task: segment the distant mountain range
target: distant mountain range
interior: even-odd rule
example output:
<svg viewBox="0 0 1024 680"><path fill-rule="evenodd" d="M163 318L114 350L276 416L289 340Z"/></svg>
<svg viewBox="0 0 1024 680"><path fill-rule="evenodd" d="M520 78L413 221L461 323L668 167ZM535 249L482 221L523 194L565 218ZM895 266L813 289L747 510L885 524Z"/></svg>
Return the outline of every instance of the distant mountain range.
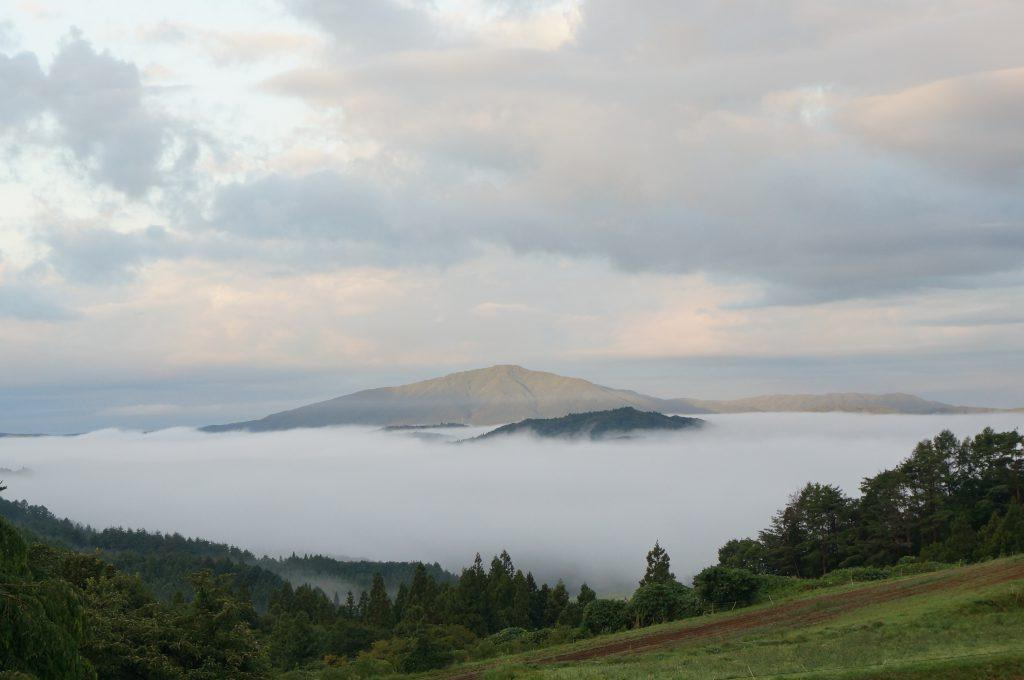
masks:
<svg viewBox="0 0 1024 680"><path fill-rule="evenodd" d="M521 434L531 434L542 438L584 439L597 440L629 437L634 432L672 431L701 428L706 422L698 418L665 415L660 413L640 411L630 406L617 409L583 413L575 413L560 417L544 419L532 418L499 427L469 441Z"/></svg>
<svg viewBox="0 0 1024 680"><path fill-rule="evenodd" d="M717 401L686 398L665 399L598 385L582 379L526 369L516 365L500 365L487 368L465 371L402 386L371 389L269 415L260 419L201 428L208 432L240 430L267 431L351 424L392 426L437 423L475 425L498 425L533 418L556 418L570 414L611 410L625 407L668 414L698 414L754 412L824 412L835 411L882 414L926 414L985 413L1005 410L953 405L925 400L909 394L866 394L850 393L811 395L770 395L727 401Z"/></svg>

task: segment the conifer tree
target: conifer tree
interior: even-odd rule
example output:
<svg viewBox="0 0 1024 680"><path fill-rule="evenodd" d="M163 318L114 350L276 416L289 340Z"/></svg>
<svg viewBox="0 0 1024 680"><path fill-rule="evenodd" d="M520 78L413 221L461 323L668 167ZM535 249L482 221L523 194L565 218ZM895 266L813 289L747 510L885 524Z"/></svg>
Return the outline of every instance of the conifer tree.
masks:
<svg viewBox="0 0 1024 680"><path fill-rule="evenodd" d="M544 614L545 626L553 626L558 622L559 618L569 603L569 598L567 590L563 582L559 580L554 588L551 589L548 595Z"/></svg>
<svg viewBox="0 0 1024 680"><path fill-rule="evenodd" d="M653 583L670 583L675 581L675 576L670 570L670 558L667 552L660 545L656 540L655 546L648 553L646 557L647 566L644 576L639 583L641 586Z"/></svg>
<svg viewBox="0 0 1024 680"><path fill-rule="evenodd" d="M393 623L392 604L387 593L383 578L379 572L374 574L367 602L364 620L369 625L381 628L390 628Z"/></svg>
<svg viewBox="0 0 1024 680"><path fill-rule="evenodd" d="M579 594L576 599L577 602L582 609L588 604L596 599L596 592L588 586L585 582L581 585Z"/></svg>

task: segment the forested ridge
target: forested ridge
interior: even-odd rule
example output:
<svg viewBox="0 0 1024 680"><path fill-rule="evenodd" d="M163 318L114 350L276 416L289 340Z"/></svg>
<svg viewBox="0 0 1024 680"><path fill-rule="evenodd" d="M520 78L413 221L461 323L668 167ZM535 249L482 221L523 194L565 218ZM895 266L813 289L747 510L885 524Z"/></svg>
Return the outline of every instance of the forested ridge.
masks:
<svg viewBox="0 0 1024 680"><path fill-rule="evenodd" d="M728 541L719 552L719 564L702 570L687 587L674 576L668 554L657 542L647 555L645 572L629 599L600 598L586 585L570 594L563 583L540 584L504 552L487 562L479 556L455 578L434 565L415 564L393 591L378 567L365 589L332 596L311 585L292 586L250 553L207 541L118 529L96 531L52 516L46 509L2 500L0 524L0 669L7 678L359 678L427 670L470 659L480 659L755 603L777 594L855 580L871 580L944 568L943 562L976 561L1024 551L1024 513L1022 507L1024 440L1018 433L986 431L961 441L947 431L919 444L903 463L862 481L860 498L851 498L831 484L809 483L790 498L757 538ZM293 556L273 563L327 574L342 567L329 558ZM163 560L186 586L163 598L174 579L152 566ZM266 593L265 604L257 608L257 592Z"/></svg>

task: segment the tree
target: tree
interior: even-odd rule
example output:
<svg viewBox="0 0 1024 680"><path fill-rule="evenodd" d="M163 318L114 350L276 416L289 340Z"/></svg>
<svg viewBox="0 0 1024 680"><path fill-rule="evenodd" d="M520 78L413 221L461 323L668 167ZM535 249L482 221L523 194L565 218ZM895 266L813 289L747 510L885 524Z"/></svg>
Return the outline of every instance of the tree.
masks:
<svg viewBox="0 0 1024 680"><path fill-rule="evenodd" d="M738 540L730 540L719 549L718 553L719 565L746 569L755 573L766 573L768 568L766 547L759 541L754 539L747 538Z"/></svg>
<svg viewBox="0 0 1024 680"><path fill-rule="evenodd" d="M670 557L657 541L654 546L647 554L646 559L647 564L646 571L643 578L638 582L642 586L651 583L667 583L675 581L675 577L670 570Z"/></svg>
<svg viewBox="0 0 1024 680"><path fill-rule="evenodd" d="M25 542L12 525L0 517L0 671L19 671L43 678L91 679L97 677L93 667L80 653L79 648L85 636L86 619L81 600L71 585L59 579L33 579L28 563L28 551Z"/></svg>
<svg viewBox="0 0 1024 680"><path fill-rule="evenodd" d="M232 578L227 575L216 577L208 570L188 576L194 592L193 602L178 611L178 627L186 633L193 653L189 667L199 669L188 676L197 680L213 680L224 678L239 680L254 680L264 675L265 663L263 654L247 622L254 618L251 602L247 599L242 599L232 587Z"/></svg>
<svg viewBox="0 0 1024 680"><path fill-rule="evenodd" d="M289 670L320 655L320 648L315 630L304 612L283 614L277 618L272 629L267 642L270 659L275 666L284 670Z"/></svg>
<svg viewBox="0 0 1024 680"><path fill-rule="evenodd" d="M1024 508L1020 503L1012 502L1004 515L994 514L988 525L982 531L982 544L981 551L983 556L995 558L1024 552Z"/></svg>
<svg viewBox="0 0 1024 680"><path fill-rule="evenodd" d="M736 606L744 606L753 602L762 583L762 579L748 570L718 566L705 568L694 579L694 589L699 599L712 609Z"/></svg>
<svg viewBox="0 0 1024 680"><path fill-rule="evenodd" d="M629 604L635 626L638 627L662 623L700 614L700 610L691 589L673 580L669 582L651 582L641 586L636 590Z"/></svg>
<svg viewBox="0 0 1024 680"><path fill-rule="evenodd" d="M581 585L579 594L576 599L577 602L581 607L585 607L596 599L596 592L592 589L585 582Z"/></svg>
<svg viewBox="0 0 1024 680"><path fill-rule="evenodd" d="M630 619L627 602L621 600L605 599L595 599L584 608L582 616L582 627L593 634L612 633L629 628Z"/></svg>
<svg viewBox="0 0 1024 680"><path fill-rule="evenodd" d="M371 588L368 598L364 619L367 624L375 627L387 629L393 625L392 605L385 588L384 580L380 573L376 572L373 577Z"/></svg>
<svg viewBox="0 0 1024 680"><path fill-rule="evenodd" d="M554 588L551 589L548 595L545 608L544 619L544 624L549 627L554 625L558 622L559 618L569 603L569 598L567 590L563 582L559 580Z"/></svg>

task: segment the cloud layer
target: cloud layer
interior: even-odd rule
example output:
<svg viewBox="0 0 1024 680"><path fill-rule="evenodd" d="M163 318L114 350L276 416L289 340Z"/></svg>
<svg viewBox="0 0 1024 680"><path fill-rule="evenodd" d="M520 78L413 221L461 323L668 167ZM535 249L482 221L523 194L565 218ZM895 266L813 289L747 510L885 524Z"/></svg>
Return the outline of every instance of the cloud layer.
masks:
<svg viewBox="0 0 1024 680"><path fill-rule="evenodd" d="M486 556L507 548L519 564L546 579L586 580L607 593L629 593L642 573L643 555L657 539L671 552L675 574L684 579L716 560L716 550L726 539L756 534L790 493L809 481L835 482L854 495L860 480L908 456L917 441L948 427L964 437L988 425L1006 429L1022 425L1022 416L863 416L832 414L766 414L711 417L713 425L700 432L631 442L565 444L524 439L457 446L423 442L403 435L348 428L261 434L204 435L185 429L148 434L103 431L82 437L0 441L0 467L30 467L32 474L12 479L6 496L25 499L94 526L130 526L202 536L273 554L313 552L379 559L439 561L453 570L467 564L478 550Z"/></svg>

